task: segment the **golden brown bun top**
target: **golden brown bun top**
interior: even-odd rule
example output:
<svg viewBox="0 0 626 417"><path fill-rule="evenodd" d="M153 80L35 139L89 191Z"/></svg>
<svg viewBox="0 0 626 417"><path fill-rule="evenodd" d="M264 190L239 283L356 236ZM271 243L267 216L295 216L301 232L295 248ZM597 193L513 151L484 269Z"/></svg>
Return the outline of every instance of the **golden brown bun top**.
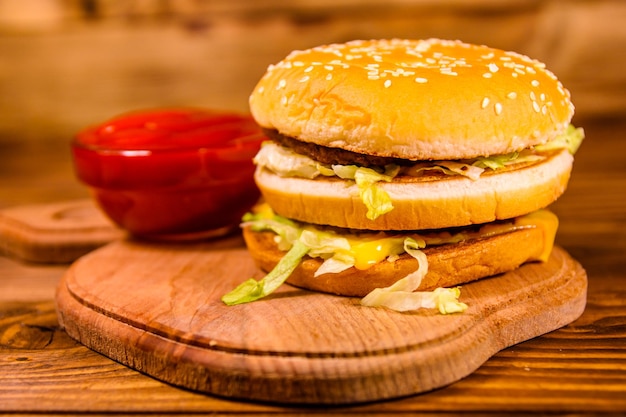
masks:
<svg viewBox="0 0 626 417"><path fill-rule="evenodd" d="M511 152L551 140L568 126L574 112L569 93L544 64L517 53L454 41L437 40L394 40L359 41L322 46L302 51L295 51L275 65L270 66L250 96L250 108L254 117L261 126L304 141L363 153L412 159L458 159Z"/></svg>

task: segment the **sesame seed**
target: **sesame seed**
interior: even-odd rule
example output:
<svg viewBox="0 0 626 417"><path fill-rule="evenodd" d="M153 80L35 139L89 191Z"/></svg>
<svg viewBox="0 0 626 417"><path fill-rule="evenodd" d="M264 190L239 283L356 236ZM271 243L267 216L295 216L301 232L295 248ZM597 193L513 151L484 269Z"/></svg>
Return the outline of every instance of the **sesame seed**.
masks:
<svg viewBox="0 0 626 417"><path fill-rule="evenodd" d="M540 108L539 104L535 101L533 101L532 104L533 108L535 112L539 113L541 109Z"/></svg>
<svg viewBox="0 0 626 417"><path fill-rule="evenodd" d="M490 79L488 78L492 78L492 73L484 73L482 76L485 78Z"/></svg>
<svg viewBox="0 0 626 417"><path fill-rule="evenodd" d="M493 73L497 72L499 69L499 67L494 63L490 63L488 66L489 70Z"/></svg>
<svg viewBox="0 0 626 417"><path fill-rule="evenodd" d="M541 111L543 115L546 115L547 113L547 107L548 106L544 105L541 107Z"/></svg>
<svg viewBox="0 0 626 417"><path fill-rule="evenodd" d="M516 72L514 72L511 74L513 78L517 78L518 77L518 73Z"/></svg>
<svg viewBox="0 0 626 417"><path fill-rule="evenodd" d="M331 73L330 73L324 78L328 81L332 80L333 77Z"/></svg>
<svg viewBox="0 0 626 417"><path fill-rule="evenodd" d="M490 101L491 100L487 97L484 97L481 103L481 108L484 109L487 107Z"/></svg>
<svg viewBox="0 0 626 417"><path fill-rule="evenodd" d="M532 80L531 83L532 86L535 87L539 86L539 81L537 80Z"/></svg>
<svg viewBox="0 0 626 417"><path fill-rule="evenodd" d="M329 71L335 70L334 69L334 67L330 65L325 65L324 68Z"/></svg>
<svg viewBox="0 0 626 417"><path fill-rule="evenodd" d="M540 95L540 99L541 101L545 101L546 97L545 93L541 93Z"/></svg>
<svg viewBox="0 0 626 417"><path fill-rule="evenodd" d="M305 73L311 72L314 68L313 66L310 66L305 69L304 70Z"/></svg>
<svg viewBox="0 0 626 417"><path fill-rule="evenodd" d="M392 81L388 79L388 81L387 79L384 83L384 87L386 88L389 88L390 87L392 82L390 82Z"/></svg>
<svg viewBox="0 0 626 417"><path fill-rule="evenodd" d="M531 91L529 94L529 95L531 99L531 100L536 101L536 95L534 91Z"/></svg>
<svg viewBox="0 0 626 417"><path fill-rule="evenodd" d="M458 74L457 72L451 71L453 70L449 67L444 67L440 69L440 73L442 74L449 75L457 76Z"/></svg>
<svg viewBox="0 0 626 417"><path fill-rule="evenodd" d="M494 108L496 114L499 115L502 113L503 108L501 103L495 103Z"/></svg>
<svg viewBox="0 0 626 417"><path fill-rule="evenodd" d="M282 89L286 87L286 81L285 79L281 79L278 84L276 88L277 90Z"/></svg>
<svg viewBox="0 0 626 417"><path fill-rule="evenodd" d="M515 92L511 92L507 94L507 97L511 99L516 99L517 97L517 93Z"/></svg>
<svg viewBox="0 0 626 417"><path fill-rule="evenodd" d="M416 79L415 77L415 82L420 83L426 83L429 81L425 78L421 77L417 77Z"/></svg>
<svg viewBox="0 0 626 417"><path fill-rule="evenodd" d="M265 90L265 88L266 87L262 86L257 89L259 90L257 90L259 94L263 94Z"/></svg>
<svg viewBox="0 0 626 417"><path fill-rule="evenodd" d="M303 77L298 81L302 83L309 81L310 77L307 75Z"/></svg>

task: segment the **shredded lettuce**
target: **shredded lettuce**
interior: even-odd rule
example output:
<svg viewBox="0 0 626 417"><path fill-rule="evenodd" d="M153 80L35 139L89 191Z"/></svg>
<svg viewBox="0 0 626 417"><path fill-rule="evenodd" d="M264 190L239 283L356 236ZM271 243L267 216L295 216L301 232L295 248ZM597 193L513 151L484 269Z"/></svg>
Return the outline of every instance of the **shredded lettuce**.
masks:
<svg viewBox="0 0 626 417"><path fill-rule="evenodd" d="M478 157L472 165L481 168L489 168L493 170L503 168L509 163L516 160L519 155L518 151L506 154L489 156L487 157Z"/></svg>
<svg viewBox="0 0 626 417"><path fill-rule="evenodd" d="M303 257L306 255L310 248L300 241L296 241L286 254L279 262L274 269L263 278L257 282L253 277L242 283L233 290L222 297L222 301L228 305L235 305L255 301L270 294L282 285L300 263Z"/></svg>
<svg viewBox="0 0 626 417"><path fill-rule="evenodd" d="M542 145L538 145L530 149L523 150L519 152L514 152L506 154L483 157L478 157L472 164L472 166L483 168L489 168L493 170L500 169L512 164L527 162L532 162L543 159L544 157L535 153L561 149L566 149L573 155L576 153L584 138L584 130L581 128L577 128L570 124L564 133L558 136L554 139Z"/></svg>
<svg viewBox="0 0 626 417"><path fill-rule="evenodd" d="M382 181L388 182L392 180L391 176L380 174L372 169L360 167L356 170L354 179L359 191L360 198L368 209L366 216L368 219L373 220L386 213L394 209L390 196L381 188L376 185L377 182Z"/></svg>
<svg viewBox="0 0 626 417"><path fill-rule="evenodd" d="M426 245L424 241L419 242L412 238L405 238L404 243L405 251L417 260L419 265L418 269L414 272L399 280L390 286L373 290L361 300L361 305L375 307L384 307L400 312L416 310L420 308L438 309L441 314L447 314L461 312L467 310L467 305L459 301L460 288L438 288L431 292L415 291L428 271L428 263L426 255L420 249Z"/></svg>
<svg viewBox="0 0 626 417"><path fill-rule="evenodd" d="M553 140L546 143L546 144L535 146L534 150L542 151L546 151L566 148L573 156L577 151L584 140L585 134L583 128L577 128L570 124L567 128L565 132Z"/></svg>
<svg viewBox="0 0 626 417"><path fill-rule="evenodd" d="M343 179L353 180L357 185L360 197L367 208L367 218L372 220L394 209L389 195L376 184L381 181L389 182L399 173L399 167L392 165L385 167L385 172L379 172L373 169L354 165L336 165L328 166L321 164L306 156L298 154L287 148L270 142L265 142L253 160L258 165L263 166L282 176L292 176L313 179L319 176L336 176Z"/></svg>
<svg viewBox="0 0 626 417"><path fill-rule="evenodd" d="M426 171L439 171L447 175L459 175L467 177L473 180L477 180L484 171L483 167L474 166L465 162L449 161L429 161L431 162L418 163L404 170L404 174L412 176L417 176Z"/></svg>
<svg viewBox="0 0 626 417"><path fill-rule="evenodd" d="M320 175L334 175L333 171L323 167L323 166L305 155L298 154L287 148L276 144L272 142L264 142L254 159L254 163L258 165L263 166L276 173L282 176L293 177L300 177L309 179L313 179Z"/></svg>
<svg viewBox="0 0 626 417"><path fill-rule="evenodd" d="M426 241L419 237L394 238L373 236L368 238L351 240L332 232L321 231L311 227L300 228L296 223L277 215L272 215L270 211L262 211L244 216L244 224L256 230L270 230L276 233L276 243L287 252L272 271L259 281L252 278L244 282L221 298L226 305L233 305L255 301L270 294L285 282L306 255L323 259L323 263L315 275L340 272L351 267L356 267L358 262L352 249L361 245L380 245L384 240L389 245L388 260L394 260L405 251L418 260L419 265L418 270L401 279L390 287L375 290L362 300L362 304L368 306L380 306L399 311L415 310L421 308L436 308L443 314L463 311L467 306L457 301L460 294L458 289L438 289L432 292L413 292L419 285L428 268L427 257L420 249L426 246ZM402 249L397 248L402 241Z"/></svg>
<svg viewBox="0 0 626 417"><path fill-rule="evenodd" d="M544 158L540 155L537 155L534 151L540 152L566 148L570 153L575 154L585 137L584 130L569 124L565 132L543 145L537 145L533 149L460 161L438 161L416 162L414 166L402 169L402 175L416 175L427 170L437 170L449 175L460 175L477 180L485 169L497 170L516 163L537 161ZM287 148L271 142L265 142L255 159L255 164L264 166L280 175L287 176L297 176L307 178L314 178L320 175L327 176L336 176L346 179L354 179L359 167L352 165L339 165L327 166L319 163L306 156L298 154ZM385 168L384 174L372 169L367 168L382 177L375 181L388 181L400 173L400 166L390 165Z"/></svg>
<svg viewBox="0 0 626 417"><path fill-rule="evenodd" d="M393 206L391 199L387 193L381 188L376 185L380 181L389 182L396 176L399 171L399 167L395 165L389 165L385 167L385 171L381 173L371 168L363 167L359 167L355 165L332 165L332 170L338 177L343 179L354 180L358 188L360 197L362 201L368 209L366 216L369 220L374 220L378 217L392 210Z"/></svg>

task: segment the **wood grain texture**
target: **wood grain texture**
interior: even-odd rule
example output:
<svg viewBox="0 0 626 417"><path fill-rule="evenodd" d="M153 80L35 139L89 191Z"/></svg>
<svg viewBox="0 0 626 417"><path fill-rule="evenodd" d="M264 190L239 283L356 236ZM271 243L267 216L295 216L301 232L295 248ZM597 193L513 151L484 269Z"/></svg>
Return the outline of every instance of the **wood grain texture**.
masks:
<svg viewBox="0 0 626 417"><path fill-rule="evenodd" d="M0 42L4 60L12 64L0 66L4 104L0 131L0 208L89 197L72 173L68 149L63 145L76 129L131 107L174 103L224 106L244 109L250 86L270 62L281 58L293 47L363 35L465 35L469 40L510 45L547 61L572 92L578 111L576 125L585 127L587 139L576 156L574 172L567 193L552 207L562 220L556 240L586 268L589 278L587 307L581 317L568 326L500 351L467 377L442 389L395 400L348 406L289 406L232 400L176 388L113 361L72 340L59 326L53 300L55 287L68 266L23 263L17 259L0 256L0 414L176 415L205 414L224 416L346 415L513 416L541 415L612 416L626 415L626 164L623 54L613 53L623 49L625 3L619 0L523 0L514 2L531 6L510 13L509 2L491 2L501 5L503 13L469 13L467 8L455 9L434 0L426 0L441 6L431 10L399 7L380 14L353 14L363 3L351 0L354 8L344 8L340 2L326 1L337 13L327 13L323 7L311 6L308 12L262 13L245 19L206 12L198 20L197 4L220 6L220 2L167 2L192 9L188 16L124 16L104 10L101 20L68 19L69 27L33 25L33 31L4 32ZM474 8L484 1L457 0ZM98 2L116 8L127 6L103 0ZM232 7L243 6L249 1L235 1ZM32 2L10 2L18 7ZM240 66L254 60L255 67Z"/></svg>
<svg viewBox="0 0 626 417"><path fill-rule="evenodd" d="M238 237L199 245L152 245L129 241L115 242L82 258L72 266L60 284L57 299L60 321L70 335L89 347L131 367L178 386L228 397L287 403L338 404L364 402L399 397L432 390L449 384L465 377L502 349L569 324L581 315L585 305L587 283L585 270L562 249L556 248L549 262L529 264L513 272L463 286L463 299L470 307L462 314L443 316L429 310L406 314L360 306L357 299L310 292L285 285L274 294L261 302L229 307L220 302L220 297L247 277L260 275Z"/></svg>

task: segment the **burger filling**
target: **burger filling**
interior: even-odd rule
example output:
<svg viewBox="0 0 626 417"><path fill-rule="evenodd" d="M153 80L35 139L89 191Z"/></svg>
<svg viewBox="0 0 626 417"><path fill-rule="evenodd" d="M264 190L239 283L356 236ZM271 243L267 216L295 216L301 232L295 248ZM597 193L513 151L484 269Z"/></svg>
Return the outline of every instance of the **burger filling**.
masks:
<svg viewBox="0 0 626 417"><path fill-rule="evenodd" d="M349 268L366 269L379 262L392 262L406 254L418 260L418 269L387 288L377 288L360 301L365 306L382 306L398 311L415 310L421 308L434 308L443 314L463 312L468 306L458 300L460 293L460 288L438 288L433 291L416 291L428 270L428 259L422 250L426 247L457 243L496 235L530 227L542 227L544 231L544 251L537 260L546 261L551 253L558 222L556 216L545 209L512 220L493 223L474 228L462 228L454 230L423 232L406 232L398 233L368 232L364 233L318 227L293 221L275 214L267 204L256 206L255 212L246 214L242 226L259 232L270 231L275 234L275 243L285 254L278 264L260 282L250 278L221 299L228 305L250 302L265 297L281 286L306 256L324 260L314 276L330 273L338 273Z"/></svg>
<svg viewBox="0 0 626 417"><path fill-rule="evenodd" d="M546 159L553 153L566 149L574 155L584 138L583 130L570 125L564 133L551 141L532 148L506 154L481 157L471 159L451 161L413 161L383 156L361 154L337 148L332 148L305 142L282 135L275 131L266 130L266 134L273 140L264 144L254 160L257 165L282 176L291 176L312 179L319 177L336 177L346 180L354 180L358 187L360 198L368 209L367 217L372 220L392 210L394 205L387 193L376 185L382 181L388 182L397 177L419 177L427 175L443 175L462 176L476 181L485 173L510 169L517 169Z"/></svg>
<svg viewBox="0 0 626 417"><path fill-rule="evenodd" d="M544 231L544 252L538 260L546 261L551 252L558 221L552 213L544 209L509 221L485 225L474 231L466 229L428 233L377 234L349 233L298 223L274 214L269 206L265 205L255 213L244 216L243 226L259 231L269 230L275 233L275 242L286 254L262 280L249 279L221 298L226 304L231 305L254 301L270 294L286 281L305 256L324 260L316 274L335 273L351 268L364 269L377 262L392 261L406 254L415 258L419 265L417 270L388 287L376 289L361 300L364 306L383 306L400 312L422 308L436 308L443 314L465 311L467 306L459 300L460 288L439 288L431 292L416 291L428 270L428 260L422 249L428 246L450 244L513 230L522 227L542 227ZM462 176L475 180L494 171L519 168L549 158L551 154L566 149L574 155L584 137L583 131L570 125L566 132L546 144L508 154L453 161L410 161L387 157L366 155L307 143L270 131L266 132L273 140L265 143L253 161L261 168L270 170L279 175L314 179L318 177L335 177L356 182L361 199L368 209L367 217L373 219L393 209L393 203L385 191L376 184L382 181L392 181L395 177L444 176L451 175Z"/></svg>

